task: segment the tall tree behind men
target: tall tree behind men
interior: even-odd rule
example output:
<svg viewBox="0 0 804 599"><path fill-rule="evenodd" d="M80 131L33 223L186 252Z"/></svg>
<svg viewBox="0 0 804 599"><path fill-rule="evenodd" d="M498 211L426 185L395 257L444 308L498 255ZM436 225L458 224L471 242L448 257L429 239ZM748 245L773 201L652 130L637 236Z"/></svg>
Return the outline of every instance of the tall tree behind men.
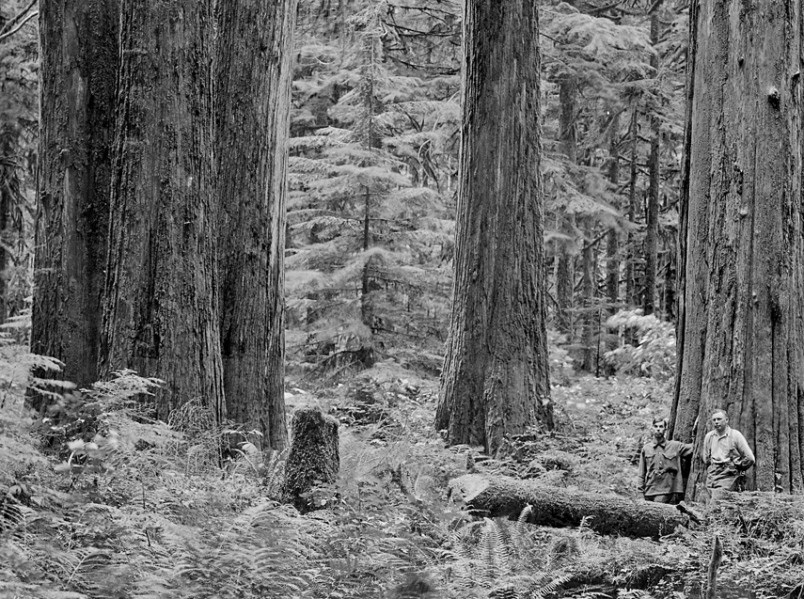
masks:
<svg viewBox="0 0 804 599"><path fill-rule="evenodd" d="M690 5L690 48L685 172L680 240L682 285L679 318L679 364L672 416L676 438L692 436L698 419L696 442L700 448L709 416L715 407L727 409L732 424L744 433L758 458L751 483L761 490L802 491L804 439L804 324L801 299L804 295L804 239L802 235L802 83L799 70L804 26L801 3L762 2L750 5L697 0ZM704 467L699 458L693 464L688 492L693 498Z"/></svg>
<svg viewBox="0 0 804 599"><path fill-rule="evenodd" d="M32 319L32 352L56 357L65 362L65 377L83 387L97 380L97 367L103 274L105 268L111 170L111 150L114 133L116 82L118 67L118 35L117 0L57 0L40 2L41 83L40 88L40 134L35 245L35 288Z"/></svg>
<svg viewBox="0 0 804 599"><path fill-rule="evenodd" d="M287 440L284 409L284 226L286 175L286 155L284 151L288 128L291 69L289 49L297 0L266 2L260 0L228 0L220 4L218 12L219 29L216 102L217 134L217 185L221 208L222 235L220 239L221 293L221 326L225 392L229 419L258 425L266 446L281 448Z"/></svg>
<svg viewBox="0 0 804 599"><path fill-rule="evenodd" d="M527 426L540 422L552 428L545 322L545 296L543 280L542 198L540 160L538 11L535 4L527 0L467 0L464 17L463 117L453 312L435 427L448 430L448 443L482 444L492 451L499 447L505 437L523 432Z"/></svg>

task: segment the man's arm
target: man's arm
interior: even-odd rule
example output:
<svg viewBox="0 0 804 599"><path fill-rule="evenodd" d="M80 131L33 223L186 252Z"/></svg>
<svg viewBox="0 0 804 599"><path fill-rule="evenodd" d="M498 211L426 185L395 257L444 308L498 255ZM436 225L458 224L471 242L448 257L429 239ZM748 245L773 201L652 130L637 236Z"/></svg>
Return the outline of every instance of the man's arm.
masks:
<svg viewBox="0 0 804 599"><path fill-rule="evenodd" d="M711 447L713 435L713 431L706 434L704 441L703 453L702 458L706 466L709 466L711 463Z"/></svg>
<svg viewBox="0 0 804 599"><path fill-rule="evenodd" d="M640 451L639 465L638 470L638 491L644 495L646 480L647 467L645 455L643 447Z"/></svg>
<svg viewBox="0 0 804 599"><path fill-rule="evenodd" d="M688 458L692 456L693 448L693 443L680 443L679 453L682 458Z"/></svg>
<svg viewBox="0 0 804 599"><path fill-rule="evenodd" d="M739 431L733 430L734 436L735 447L742 457L737 465L739 469L746 470L755 464L755 457L745 438Z"/></svg>

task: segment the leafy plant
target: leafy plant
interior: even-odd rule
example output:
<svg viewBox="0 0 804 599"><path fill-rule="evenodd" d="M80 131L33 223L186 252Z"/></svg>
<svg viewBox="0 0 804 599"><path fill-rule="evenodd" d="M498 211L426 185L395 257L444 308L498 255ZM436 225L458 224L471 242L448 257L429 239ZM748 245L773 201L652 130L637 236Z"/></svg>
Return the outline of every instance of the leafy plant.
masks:
<svg viewBox="0 0 804 599"><path fill-rule="evenodd" d="M667 379L675 373L676 351L675 329L671 323L659 320L654 314L644 316L641 309L620 311L606 321L606 327L620 331L621 346L605 353L604 358L617 372L655 377L661 379ZM626 333L638 339L636 346L625 342Z"/></svg>
<svg viewBox="0 0 804 599"><path fill-rule="evenodd" d="M467 526L454 539L456 559L450 566L454 576L452 588L463 596L486 597L493 598L502 597L515 599L526 598L541 599L556 591L571 578L569 574L560 570L551 570L534 555L534 540L526 522L532 506L526 506L515 523L506 520L485 518L481 521Z"/></svg>

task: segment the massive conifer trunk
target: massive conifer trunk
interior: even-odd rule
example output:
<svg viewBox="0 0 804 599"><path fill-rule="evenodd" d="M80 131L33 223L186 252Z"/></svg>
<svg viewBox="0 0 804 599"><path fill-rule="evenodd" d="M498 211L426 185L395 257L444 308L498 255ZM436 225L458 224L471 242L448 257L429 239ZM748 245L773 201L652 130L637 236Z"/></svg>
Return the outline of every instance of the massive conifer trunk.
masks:
<svg viewBox="0 0 804 599"><path fill-rule="evenodd" d="M120 85L111 195L111 218L101 368L104 373L121 368L133 368L141 374L165 379L166 385L157 398L158 417L166 418L172 409L193 398L201 398L219 419L225 414L216 290L216 213L210 186L214 157L211 134L213 130L211 53L213 46L213 18L210 0L122 0Z"/></svg>
<svg viewBox="0 0 804 599"><path fill-rule="evenodd" d="M97 353L101 324L101 302L109 210L110 156L114 127L114 107L118 63L117 40L118 25L117 0L54 0L40 2L41 86L41 114L37 195L33 319L31 343L33 352L53 356L66 362L64 377L86 387L97 379Z"/></svg>
<svg viewBox="0 0 804 599"><path fill-rule="evenodd" d="M751 484L762 490L802 491L802 453L804 442L804 326L802 315L804 252L802 233L801 39L803 26L801 3L767 1L753 4L696 0L691 4L691 108L688 112L688 147L682 208L681 245L683 253L679 323L680 359L673 415L675 436L684 440L693 433L695 420L700 418L696 436L697 457L693 463L688 494L695 495L702 471L700 451L708 417L714 408L726 408L732 425L743 432L756 453L757 466L749 472Z"/></svg>
<svg viewBox="0 0 804 599"><path fill-rule="evenodd" d="M284 402L284 246L286 147L289 114L291 37L296 10L296 0L269 2L257 0L228 0L219 4L218 21L219 30L216 101L218 170L216 181L222 212L221 261L221 328L225 391L229 419L263 432L263 446L280 450L287 442Z"/></svg>
<svg viewBox="0 0 804 599"><path fill-rule="evenodd" d="M469 0L466 5L464 24L465 59L463 93L463 116L454 299L450 334L435 425L448 431L448 443L482 444L492 451L498 447L506 436L523 432L529 425L539 422L553 426L547 360L543 269L542 193L539 169L540 151L538 16L536 5L528 0Z"/></svg>

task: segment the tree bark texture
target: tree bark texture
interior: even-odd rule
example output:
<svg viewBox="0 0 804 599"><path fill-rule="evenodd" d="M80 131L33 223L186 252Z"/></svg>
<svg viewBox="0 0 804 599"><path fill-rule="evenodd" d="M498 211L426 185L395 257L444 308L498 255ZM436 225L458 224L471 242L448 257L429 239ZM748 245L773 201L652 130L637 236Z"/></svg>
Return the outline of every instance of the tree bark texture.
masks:
<svg viewBox="0 0 804 599"><path fill-rule="evenodd" d="M435 425L448 431L449 444L469 443L495 450L505 437L523 432L527 427L540 422L552 429L552 421L545 323L545 298L543 266L543 218L540 158L538 13L535 4L526 0L469 0L466 4L464 24L465 61L463 77L463 113L454 297L449 340Z"/></svg>
<svg viewBox="0 0 804 599"><path fill-rule="evenodd" d="M726 408L731 425L743 432L757 457L756 467L749 471L749 486L764 490L802 491L802 452L804 448L804 323L802 319L804 248L802 233L801 38L804 27L801 4L772 1L752 4L695 0L691 6L690 88L691 100L687 126L688 154L685 166L681 230L682 262L679 322L680 357L672 416L676 438L690 438L697 418L696 451L687 492L694 495L704 467L699 456L708 417L715 408Z"/></svg>
<svg viewBox="0 0 804 599"><path fill-rule="evenodd" d="M527 506L531 506L527 519L528 523L557 527L579 526L585 520L592 529L601 534L610 534L637 537L656 537L671 533L679 526L687 524L688 518L674 506L631 499L616 495L604 495L543 485L536 481L524 481L507 477L495 477L487 478L480 475L466 475L450 482L451 489L461 489L468 510L484 516L517 519Z"/></svg>
<svg viewBox="0 0 804 599"><path fill-rule="evenodd" d="M262 432L262 446L280 450L287 442L284 399L284 249L287 148L293 24L297 1L264 2L257 0L228 0L219 4L217 18L219 30L216 83L216 150L218 158L216 182L221 211L220 263L221 337L225 394L229 419Z"/></svg>
<svg viewBox="0 0 804 599"><path fill-rule="evenodd" d="M126 367L167 381L156 399L158 417L165 419L174 408L199 396L219 420L225 415L216 280L216 211L212 196L211 177L214 166L211 57L214 26L210 0L121 0L121 70L111 195L111 219L101 362L103 374Z"/></svg>
<svg viewBox="0 0 804 599"><path fill-rule="evenodd" d="M316 508L315 502L306 495L318 484L330 484L336 481L340 466L339 449L338 422L334 417L324 415L319 408L301 408L294 413L292 423L292 439L285 469L285 480L282 493L285 501L293 503L301 511L305 512Z"/></svg>
<svg viewBox="0 0 804 599"><path fill-rule="evenodd" d="M98 378L97 366L107 237L118 56L118 0L41 0L39 10L41 59L40 128L35 236L34 294L31 343L32 352L53 356L65 362L64 378L86 387Z"/></svg>

